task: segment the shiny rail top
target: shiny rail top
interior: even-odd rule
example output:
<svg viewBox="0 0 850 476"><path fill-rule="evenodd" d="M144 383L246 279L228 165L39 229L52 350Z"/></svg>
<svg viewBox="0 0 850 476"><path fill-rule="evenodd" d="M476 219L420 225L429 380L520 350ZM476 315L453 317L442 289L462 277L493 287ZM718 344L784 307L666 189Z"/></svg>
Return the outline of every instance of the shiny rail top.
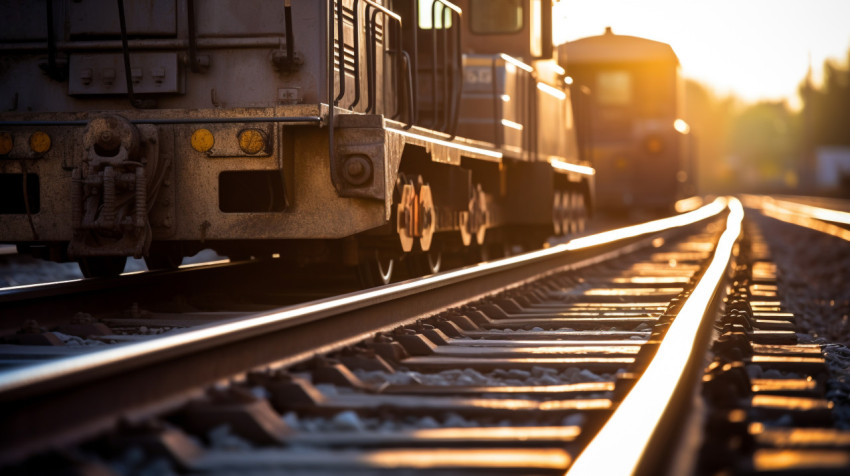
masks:
<svg viewBox="0 0 850 476"><path fill-rule="evenodd" d="M837 225L850 226L850 213L813 206L786 200L778 200L770 197L746 195L743 199L744 203L747 207L757 209L767 216L775 219L835 236L850 242L850 230Z"/></svg>
<svg viewBox="0 0 850 476"><path fill-rule="evenodd" d="M428 277L399 283L332 298L307 303L204 327L200 327L181 333L152 340L118 346L82 355L0 373L0 395L19 392L33 386L53 385L52 381L64 379L79 379L86 375L97 377L156 362L208 348L304 324L324 318L403 298L431 289L444 287L535 263L546 262L554 257L692 224L722 213L726 209L727 199L720 198L705 206L684 214L575 239L563 244L525 254L442 273Z"/></svg>
<svg viewBox="0 0 850 476"><path fill-rule="evenodd" d="M644 373L605 425L571 467L567 475L620 475L633 474L637 471L651 439L673 399L676 388L683 376L702 321L720 285L731 258L733 247L742 229L743 207L736 198L729 202L730 213L727 219L726 228L720 239L713 258L703 277L670 326L655 356Z"/></svg>

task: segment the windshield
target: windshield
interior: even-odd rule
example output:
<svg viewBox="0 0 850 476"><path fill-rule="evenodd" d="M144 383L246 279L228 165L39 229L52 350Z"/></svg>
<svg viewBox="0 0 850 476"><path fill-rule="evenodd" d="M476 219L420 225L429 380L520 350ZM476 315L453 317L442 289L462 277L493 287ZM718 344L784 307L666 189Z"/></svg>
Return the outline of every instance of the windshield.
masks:
<svg viewBox="0 0 850 476"><path fill-rule="evenodd" d="M471 31L474 33L481 34L496 34L515 33L521 31L523 27L523 0L471 0L469 10Z"/></svg>

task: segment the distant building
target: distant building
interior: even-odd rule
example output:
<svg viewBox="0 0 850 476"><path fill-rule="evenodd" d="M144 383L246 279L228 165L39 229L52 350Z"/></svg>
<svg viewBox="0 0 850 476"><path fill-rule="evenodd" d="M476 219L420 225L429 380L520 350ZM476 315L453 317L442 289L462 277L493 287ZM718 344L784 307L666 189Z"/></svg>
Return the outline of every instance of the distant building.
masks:
<svg viewBox="0 0 850 476"><path fill-rule="evenodd" d="M850 146L822 146L817 148L815 153L816 161L816 173L815 178L817 187L826 191L834 191L839 192L843 195L850 195Z"/></svg>

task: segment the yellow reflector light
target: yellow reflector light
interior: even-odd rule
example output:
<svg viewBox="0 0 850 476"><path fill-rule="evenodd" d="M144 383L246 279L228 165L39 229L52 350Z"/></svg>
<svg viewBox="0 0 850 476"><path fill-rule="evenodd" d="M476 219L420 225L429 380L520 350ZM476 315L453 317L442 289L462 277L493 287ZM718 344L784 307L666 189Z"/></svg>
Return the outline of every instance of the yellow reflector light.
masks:
<svg viewBox="0 0 850 476"><path fill-rule="evenodd" d="M7 132L0 132L0 155L5 155L9 154L12 149L13 144L13 140L11 134Z"/></svg>
<svg viewBox="0 0 850 476"><path fill-rule="evenodd" d="M30 148L35 152L41 154L46 152L50 149L51 145L51 140L48 134L38 131L33 133L30 137L29 142Z"/></svg>
<svg viewBox="0 0 850 476"><path fill-rule="evenodd" d="M199 152L207 152L214 146L214 138L211 132L207 129L202 128L195 131L191 137L191 144L192 148Z"/></svg>
<svg viewBox="0 0 850 476"><path fill-rule="evenodd" d="M265 148L265 138L262 131L255 129L247 129L240 132L238 136L240 148L246 153L251 154L255 154L261 151Z"/></svg>

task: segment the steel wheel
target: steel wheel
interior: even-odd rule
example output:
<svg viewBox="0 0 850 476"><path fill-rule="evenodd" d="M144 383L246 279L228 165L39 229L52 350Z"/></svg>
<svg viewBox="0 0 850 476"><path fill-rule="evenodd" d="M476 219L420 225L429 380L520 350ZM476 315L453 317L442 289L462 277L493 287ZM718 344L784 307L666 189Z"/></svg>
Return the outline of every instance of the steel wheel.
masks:
<svg viewBox="0 0 850 476"><path fill-rule="evenodd" d="M430 251L412 254L407 259L411 276L423 276L438 273L442 266L442 251L432 249Z"/></svg>
<svg viewBox="0 0 850 476"><path fill-rule="evenodd" d="M394 258L383 255L379 251L375 250L372 254L367 255L360 263L357 268L359 281L363 287L371 287L389 284L392 279L395 262Z"/></svg>
<svg viewBox="0 0 850 476"><path fill-rule="evenodd" d="M183 258L183 254L179 246L152 248L149 255L144 258L145 264L149 270L171 270L176 269L182 264Z"/></svg>
<svg viewBox="0 0 850 476"><path fill-rule="evenodd" d="M575 194L574 201L575 205L573 217L574 217L574 231L577 233L581 233L585 231L588 217L588 211L586 205L584 193L579 192Z"/></svg>
<svg viewBox="0 0 850 476"><path fill-rule="evenodd" d="M106 278L120 275L124 270L126 263L126 256L89 256L77 258L78 264L83 276L87 278L100 277Z"/></svg>

